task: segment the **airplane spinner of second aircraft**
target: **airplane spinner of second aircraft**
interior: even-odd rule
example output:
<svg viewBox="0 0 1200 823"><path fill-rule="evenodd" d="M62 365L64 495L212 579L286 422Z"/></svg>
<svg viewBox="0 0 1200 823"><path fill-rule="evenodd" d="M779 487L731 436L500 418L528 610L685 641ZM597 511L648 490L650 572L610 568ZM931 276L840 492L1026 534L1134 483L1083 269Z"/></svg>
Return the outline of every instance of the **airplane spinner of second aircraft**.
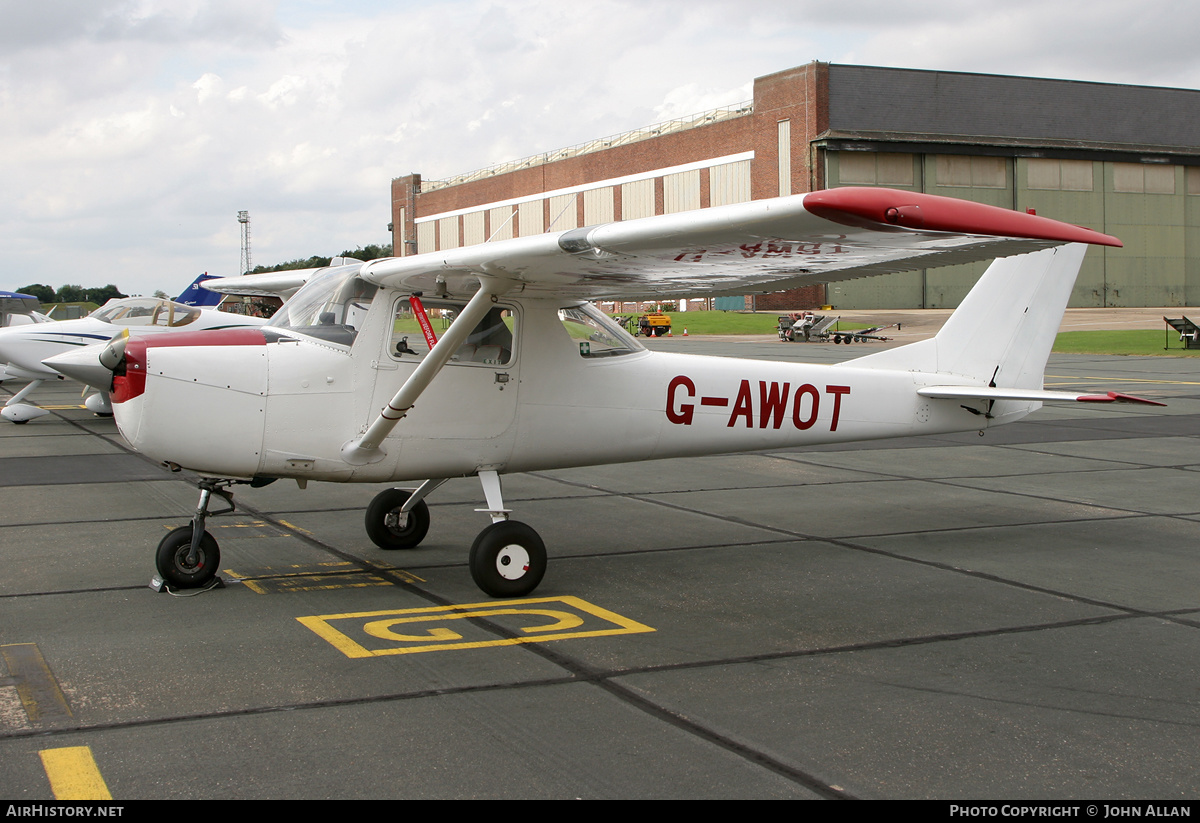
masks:
<svg viewBox="0 0 1200 823"><path fill-rule="evenodd" d="M0 416L14 423L24 423L47 414L46 410L24 401L46 380L64 379L64 375L42 362L48 358L86 346L107 342L125 329L137 336L184 331L194 331L264 325L265 319L218 311L214 308L223 296L201 288L201 283L212 278L205 273L192 282L176 300L137 297L112 300L86 317L58 322L33 312L28 301L38 302L28 295L14 295L12 307L26 310L12 316L17 322L0 329L0 381L9 379L28 380L28 384L13 396L0 411ZM108 393L100 390L86 398L85 407L98 414L107 415L112 411Z"/></svg>

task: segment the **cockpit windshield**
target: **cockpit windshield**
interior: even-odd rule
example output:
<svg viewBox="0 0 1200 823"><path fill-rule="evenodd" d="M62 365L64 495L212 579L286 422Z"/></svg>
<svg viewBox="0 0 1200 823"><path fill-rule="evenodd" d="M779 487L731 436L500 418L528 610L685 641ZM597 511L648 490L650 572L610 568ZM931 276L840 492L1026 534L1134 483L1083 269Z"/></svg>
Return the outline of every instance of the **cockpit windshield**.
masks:
<svg viewBox="0 0 1200 823"><path fill-rule="evenodd" d="M357 275L363 264L356 263L352 265L331 268L316 275L275 313L267 326L293 331L345 346L351 346L366 316L377 287L360 279Z"/></svg>
<svg viewBox="0 0 1200 823"><path fill-rule="evenodd" d="M198 310L188 306L168 300L153 298L128 298L111 301L91 314L91 317L116 325L130 327L145 326L182 327L195 321L200 315Z"/></svg>

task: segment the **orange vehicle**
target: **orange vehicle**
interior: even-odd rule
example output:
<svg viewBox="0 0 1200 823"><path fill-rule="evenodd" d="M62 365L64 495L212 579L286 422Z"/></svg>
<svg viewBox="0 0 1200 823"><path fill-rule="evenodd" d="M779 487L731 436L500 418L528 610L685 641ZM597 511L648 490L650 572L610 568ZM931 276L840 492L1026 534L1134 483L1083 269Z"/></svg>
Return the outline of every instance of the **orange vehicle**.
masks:
<svg viewBox="0 0 1200 823"><path fill-rule="evenodd" d="M652 336L656 337L668 335L671 330L670 318L661 312L655 312L640 316L638 323L638 332L643 335L648 337Z"/></svg>

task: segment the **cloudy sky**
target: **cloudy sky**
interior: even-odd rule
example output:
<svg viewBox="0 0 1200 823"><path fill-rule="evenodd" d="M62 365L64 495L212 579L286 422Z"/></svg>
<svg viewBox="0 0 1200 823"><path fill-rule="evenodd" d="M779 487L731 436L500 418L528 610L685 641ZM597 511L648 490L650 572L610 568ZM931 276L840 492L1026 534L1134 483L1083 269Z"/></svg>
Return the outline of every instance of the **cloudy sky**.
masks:
<svg viewBox="0 0 1200 823"><path fill-rule="evenodd" d="M437 179L750 98L753 77L816 61L1200 88L1200 5L1187 0L1008 0L1001 4L891 0L393 0L0 0L0 290L36 283L115 284L127 293L178 292L200 272L234 275L241 257L237 211L251 212L254 264L266 264L388 241L390 180L412 171Z"/></svg>

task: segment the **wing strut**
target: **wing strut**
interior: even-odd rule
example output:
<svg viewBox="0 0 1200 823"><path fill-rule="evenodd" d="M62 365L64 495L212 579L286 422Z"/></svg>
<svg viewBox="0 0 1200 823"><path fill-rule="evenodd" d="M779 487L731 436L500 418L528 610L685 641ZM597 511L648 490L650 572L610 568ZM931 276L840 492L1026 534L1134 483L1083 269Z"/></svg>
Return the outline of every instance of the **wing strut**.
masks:
<svg viewBox="0 0 1200 823"><path fill-rule="evenodd" d="M428 386L436 375L465 340L470 332L484 317L502 290L482 278L480 288L405 382L400 389L360 438L348 441L341 449L342 460L351 465L365 465L382 460L386 453L378 447Z"/></svg>

